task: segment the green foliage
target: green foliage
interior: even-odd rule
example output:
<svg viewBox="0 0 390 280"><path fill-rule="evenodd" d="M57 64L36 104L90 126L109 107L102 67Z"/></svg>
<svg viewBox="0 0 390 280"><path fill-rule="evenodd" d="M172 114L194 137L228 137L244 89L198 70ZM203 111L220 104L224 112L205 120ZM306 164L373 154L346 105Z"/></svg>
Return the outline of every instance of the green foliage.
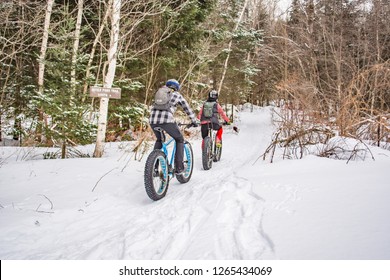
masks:
<svg viewBox="0 0 390 280"><path fill-rule="evenodd" d="M169 78L183 79L182 93L186 96L196 97L201 95L209 89L211 79L218 79L221 75L224 61L229 51L231 56L223 90L233 93L247 92L255 85L253 81L259 71L255 61L246 59L261 42L262 31L247 27L254 25L242 24L237 32L232 33L243 1L230 0L222 2L215 0L180 0L176 1L122 1L121 27L114 86L122 88L122 98L118 100L110 100L108 130L120 133L128 129L145 128L147 124L148 110L142 103L146 100L145 93L153 91L162 82ZM38 94L37 80L40 49L44 21L45 3L28 5L22 1L3 17L13 23L0 24L0 31L3 36L0 43L8 43L2 50L10 59L5 59L1 56L0 87L6 92L2 105L6 109L13 108L11 118L21 115L26 117L20 121L43 124L45 136L56 143L67 142L81 144L93 142L96 134L96 125L92 123L86 113L98 109L95 102L91 108L91 99L81 95L85 83L88 85L103 84L107 69L107 52L109 48L111 25L110 16L98 40L90 69L90 76L86 77L87 65L92 53L92 45L102 24L108 1L85 1L83 18L77 62L75 66L76 74L75 92L71 83L72 58L77 9L77 1L59 1L54 5L50 25L48 47L45 60L44 89L43 94ZM14 48L18 43L20 38L14 39L13 35L22 29L25 33L23 45L13 56ZM233 39L233 48L227 52L229 39ZM27 132L21 127L15 127L18 133ZM23 14L23 18L19 22L14 20ZM44 120L40 119L40 113L44 113Z"/></svg>
<svg viewBox="0 0 390 280"><path fill-rule="evenodd" d="M249 51L253 51L255 47L261 45L263 42L263 37L264 35L262 30L258 30L251 28L246 28L245 26L241 25L233 35L233 38L237 43L240 47L242 49Z"/></svg>
<svg viewBox="0 0 390 280"><path fill-rule="evenodd" d="M87 153L85 153L79 150L72 147L71 147L67 149L66 154L66 158L91 158L91 155ZM48 151L42 154L43 158L44 159L57 159L61 158L61 150L59 149L55 151Z"/></svg>
<svg viewBox="0 0 390 280"><path fill-rule="evenodd" d="M43 94L37 94L34 100L35 106L41 109L49 116L48 120L48 124L45 128L45 135L49 138L56 142L70 141L79 144L87 144L92 142L96 134L96 125L88 121L86 113L89 108L85 105L79 105L70 98L65 96L67 91L54 90L45 90Z"/></svg>
<svg viewBox="0 0 390 280"><path fill-rule="evenodd" d="M49 152L45 152L43 155L43 159L56 159L60 158L60 151L53 152L51 151L47 151Z"/></svg>
<svg viewBox="0 0 390 280"><path fill-rule="evenodd" d="M123 90L133 92L137 92L144 88L145 86L139 81L126 78L124 79L122 79L115 82L115 87L119 87Z"/></svg>
<svg viewBox="0 0 390 280"><path fill-rule="evenodd" d="M127 105L121 105L117 106L111 105L110 110L111 113L108 121L110 125L108 125L116 131L116 132L123 131L130 129L137 130L146 127L148 121L147 118L149 113L148 108L144 105L140 103L134 101Z"/></svg>

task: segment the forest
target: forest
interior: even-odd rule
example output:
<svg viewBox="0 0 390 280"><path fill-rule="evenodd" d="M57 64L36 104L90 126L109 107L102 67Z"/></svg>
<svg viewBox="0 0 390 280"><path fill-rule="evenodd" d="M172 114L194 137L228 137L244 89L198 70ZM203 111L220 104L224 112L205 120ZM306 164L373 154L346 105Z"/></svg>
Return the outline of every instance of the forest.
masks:
<svg viewBox="0 0 390 280"><path fill-rule="evenodd" d="M107 120L103 141L133 140L148 129L148 113L155 92L167 79L176 78L181 84L181 92L196 111L211 89L217 89L220 95L219 102L224 106L236 106L248 103L259 106L276 105L283 109L279 119L279 128L272 140L274 145L297 145L301 147L309 143L325 141L336 134L370 142L375 145L388 147L390 142L390 0L293 0L287 12L278 14L277 0L88 0L1 0L0 5L0 114L1 142L10 137L21 146L63 147L62 157L66 157L66 147L94 143L98 133L98 116L102 114L102 107L107 106ZM89 90L91 86L121 88L121 99L90 98Z"/></svg>

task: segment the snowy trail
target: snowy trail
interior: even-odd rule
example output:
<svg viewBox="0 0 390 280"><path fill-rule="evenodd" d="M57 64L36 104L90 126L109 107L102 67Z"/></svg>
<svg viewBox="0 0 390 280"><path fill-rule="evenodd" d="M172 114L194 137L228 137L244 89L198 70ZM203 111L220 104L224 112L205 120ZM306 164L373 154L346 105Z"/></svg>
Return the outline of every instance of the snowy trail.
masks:
<svg viewBox="0 0 390 280"><path fill-rule="evenodd" d="M127 242L126 258L167 259L185 259L189 258L206 259L253 259L260 258L264 251L271 251L268 238L264 238L265 234L261 230L262 211L263 205L261 199L252 190L251 183L240 178L236 175L236 171L245 164L252 162L259 154L255 152L259 147L248 149L238 159L236 151L229 149L229 141L236 141L235 146L247 146L248 135L245 135L246 126L256 129L256 124L243 122L242 134L237 135L225 133L224 144L224 152L222 160L214 165L210 171L201 170L200 141L194 145L196 163L194 173L190 182L183 185L173 181L167 196L162 200L147 208L155 213L163 213L158 215L151 215L149 220L138 220L143 228L148 228L151 234L138 242ZM153 240L159 240L158 246L154 245ZM248 240L248 231L252 236ZM140 235L144 236L144 232L140 231ZM134 232L129 235L134 237ZM142 250L135 254L136 250Z"/></svg>
<svg viewBox="0 0 390 280"><path fill-rule="evenodd" d="M173 180L166 198L154 203L147 198L143 184L143 167L145 159L140 162L133 161L121 172L126 161L117 160L114 164L107 159L101 159L101 164L97 170L95 165L89 168L87 159L76 180L85 183L82 191L83 196L69 205L64 201L63 209L58 209L60 200L71 199L69 187L75 179L71 167L71 159L64 167L60 161L58 167L47 161L33 162L30 170L25 170L23 175L27 178L19 184L28 184L29 180L40 178L38 172L46 172L53 174L39 184L47 186L41 191L48 199L53 200L54 210L40 207L46 211L55 213L35 212L28 220L18 234L5 230L0 236L7 241L7 245L2 244L2 256L9 258L44 259L184 259L188 258L211 259L249 259L260 258L264 252L272 252L272 244L261 227L264 204L261 198L252 191L251 183L237 175L240 168L254 161L259 154L261 147L254 145L248 145L248 139L254 136L261 138L263 132L258 123L246 123L244 119L239 125L242 131L237 136L227 130L224 134L224 147L222 160L214 164L212 170L204 171L201 166L200 140L194 142L195 168L191 182L182 185ZM30 204L19 203L17 207L24 211L33 212L31 206L40 203L49 203L39 196L40 201ZM56 174L69 172L69 182L55 182ZM26 201L38 200L35 191L26 195ZM229 149L230 144L246 148L237 156L237 150ZM55 197L53 188L63 190L62 197ZM127 176L127 169L136 170L137 176ZM89 175L95 173L94 182L100 181L94 187ZM35 226L28 226L34 221L30 219L36 219ZM267 122L263 128L270 127ZM258 130L255 135L252 130ZM101 174L107 174L103 179ZM247 239L250 231L251 238ZM91 192L92 186L95 190Z"/></svg>

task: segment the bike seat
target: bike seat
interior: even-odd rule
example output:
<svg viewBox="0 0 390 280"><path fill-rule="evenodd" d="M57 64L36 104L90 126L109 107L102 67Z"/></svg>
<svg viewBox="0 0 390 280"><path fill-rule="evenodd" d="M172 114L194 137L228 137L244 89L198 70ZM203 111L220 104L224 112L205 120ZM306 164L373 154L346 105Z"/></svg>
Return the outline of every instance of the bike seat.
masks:
<svg viewBox="0 0 390 280"><path fill-rule="evenodd" d="M159 132L161 136L162 142L165 142L166 138L164 132L164 130L160 127L155 127L153 128L154 130Z"/></svg>
<svg viewBox="0 0 390 280"><path fill-rule="evenodd" d="M154 130L159 131L157 132L162 132L164 130L160 127L154 127Z"/></svg>

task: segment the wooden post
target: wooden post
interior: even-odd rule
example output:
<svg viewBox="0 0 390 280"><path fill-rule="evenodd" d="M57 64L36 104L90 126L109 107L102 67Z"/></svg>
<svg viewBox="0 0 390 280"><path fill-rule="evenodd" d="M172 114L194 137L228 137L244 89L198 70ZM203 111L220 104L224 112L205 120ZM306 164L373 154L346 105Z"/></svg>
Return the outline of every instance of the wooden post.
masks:
<svg viewBox="0 0 390 280"><path fill-rule="evenodd" d="M94 87L90 87L90 97L100 98L100 112L99 116L98 125L97 140L95 148L94 157L101 157L103 153L103 148L105 140L106 128L108 113L108 103L110 98L117 99L121 98L121 88L110 88Z"/></svg>

